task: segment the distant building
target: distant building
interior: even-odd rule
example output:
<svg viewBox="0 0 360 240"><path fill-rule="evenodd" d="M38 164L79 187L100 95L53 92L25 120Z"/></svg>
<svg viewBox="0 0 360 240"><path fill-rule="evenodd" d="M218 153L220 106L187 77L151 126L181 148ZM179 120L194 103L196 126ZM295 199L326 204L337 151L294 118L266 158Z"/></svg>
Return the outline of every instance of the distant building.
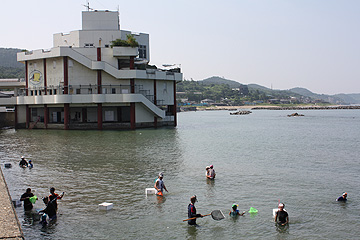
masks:
<svg viewBox="0 0 360 240"><path fill-rule="evenodd" d="M82 13L82 29L65 34L61 33L53 34L53 47L49 50L38 50L18 53L17 59L25 64L26 75L25 86L21 87L14 87L14 97L4 100L0 100L0 106L15 106L15 125L19 128L35 128L82 129L134 129L144 127L177 126L176 109L176 82L183 80L179 69L164 71L153 68L147 67L150 59L149 35L144 33L133 33L129 31L120 30L119 13L111 11L88 11ZM120 46L111 48L111 42L117 39L126 40L129 34L134 37L139 44L139 47L128 47Z"/></svg>
<svg viewBox="0 0 360 240"><path fill-rule="evenodd" d="M215 101L210 99L205 99L201 100L201 102L202 104L211 105L215 103Z"/></svg>

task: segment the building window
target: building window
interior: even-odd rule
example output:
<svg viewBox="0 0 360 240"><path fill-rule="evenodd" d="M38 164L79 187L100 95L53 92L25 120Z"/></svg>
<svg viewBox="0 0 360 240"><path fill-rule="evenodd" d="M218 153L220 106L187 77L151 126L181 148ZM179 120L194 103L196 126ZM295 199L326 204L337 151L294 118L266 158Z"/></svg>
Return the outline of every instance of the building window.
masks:
<svg viewBox="0 0 360 240"><path fill-rule="evenodd" d="M81 89L79 88L77 89L76 90L76 94L81 94Z"/></svg>
<svg viewBox="0 0 360 240"><path fill-rule="evenodd" d="M112 94L116 94L116 88L112 88Z"/></svg>
<svg viewBox="0 0 360 240"><path fill-rule="evenodd" d="M49 90L49 95L52 95L52 89Z"/></svg>
<svg viewBox="0 0 360 240"><path fill-rule="evenodd" d="M130 59L118 59L118 69L130 69Z"/></svg>
<svg viewBox="0 0 360 240"><path fill-rule="evenodd" d="M36 96L37 95L37 91L36 89L34 95Z"/></svg>
<svg viewBox="0 0 360 240"><path fill-rule="evenodd" d="M103 94L107 94L107 88L102 88L102 92Z"/></svg>
<svg viewBox="0 0 360 240"><path fill-rule="evenodd" d="M43 95L42 94L42 91L40 89L39 91L39 96Z"/></svg>
<svg viewBox="0 0 360 240"><path fill-rule="evenodd" d="M94 47L94 44L92 43L85 43L85 48L88 47L89 48Z"/></svg>
<svg viewBox="0 0 360 240"><path fill-rule="evenodd" d="M105 48L109 48L109 44L105 44Z"/></svg>
<svg viewBox="0 0 360 240"><path fill-rule="evenodd" d="M88 94L92 94L92 88L88 88Z"/></svg>
<svg viewBox="0 0 360 240"><path fill-rule="evenodd" d="M32 90L30 92L31 97L32 96L34 95L34 94Z"/></svg>
<svg viewBox="0 0 360 240"><path fill-rule="evenodd" d="M146 49L146 45L139 45L138 52L139 50L139 58L142 58L146 59L147 58Z"/></svg>
<svg viewBox="0 0 360 240"><path fill-rule="evenodd" d="M55 88L53 91L54 96L55 95L57 94L57 90Z"/></svg>

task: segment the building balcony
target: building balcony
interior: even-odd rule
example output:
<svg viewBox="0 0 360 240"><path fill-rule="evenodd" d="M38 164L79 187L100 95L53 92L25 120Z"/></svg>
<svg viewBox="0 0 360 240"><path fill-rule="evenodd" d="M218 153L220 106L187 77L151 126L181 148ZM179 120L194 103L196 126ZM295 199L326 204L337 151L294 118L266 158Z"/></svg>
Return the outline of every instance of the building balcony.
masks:
<svg viewBox="0 0 360 240"><path fill-rule="evenodd" d="M136 57L138 54L138 49L136 46L135 48L131 47L113 47L113 56L116 57L128 57L128 56L132 57Z"/></svg>

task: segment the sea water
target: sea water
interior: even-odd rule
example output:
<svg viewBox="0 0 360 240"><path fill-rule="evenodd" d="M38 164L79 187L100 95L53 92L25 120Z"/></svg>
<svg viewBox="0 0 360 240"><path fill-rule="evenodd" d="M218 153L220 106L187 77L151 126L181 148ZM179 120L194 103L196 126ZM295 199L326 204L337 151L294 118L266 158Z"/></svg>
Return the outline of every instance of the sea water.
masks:
<svg viewBox="0 0 360 240"><path fill-rule="evenodd" d="M21 208L16 209L26 239L242 239L359 239L360 233L360 159L360 110L311 110L297 111L304 117L287 117L292 111L255 110L249 115L230 115L228 111L211 111L179 113L177 128L141 129L133 131L69 131L47 130L0 130L0 163L12 197L18 200L27 187L31 187L39 198L48 195L50 187L55 187L57 192L65 192L64 198L58 201L58 221L44 228L30 217L26 216ZM208 216L197 220L199 227L189 227L183 220L187 218L187 206L192 195L197 195L198 201L196 205L198 213L207 214L219 208L227 217L219 222ZM279 201L285 203L291 223L285 228L277 228L273 221L272 209L277 207ZM145 196L144 190L153 186L159 172L164 172L164 182L169 192L160 197L153 195ZM234 219L227 216L233 203L238 203L240 212L247 211L252 207L258 210L258 214L248 214ZM34 169L22 169L16 166L22 155L33 160ZM211 181L205 178L205 167L214 164L217 180ZM100 211L97 205L103 202L110 202L115 205L111 211ZM348 194L348 203L340 203L335 201L345 190ZM34 209L44 208L43 201L36 201ZM14 168L4 169L4 163L12 163Z"/></svg>

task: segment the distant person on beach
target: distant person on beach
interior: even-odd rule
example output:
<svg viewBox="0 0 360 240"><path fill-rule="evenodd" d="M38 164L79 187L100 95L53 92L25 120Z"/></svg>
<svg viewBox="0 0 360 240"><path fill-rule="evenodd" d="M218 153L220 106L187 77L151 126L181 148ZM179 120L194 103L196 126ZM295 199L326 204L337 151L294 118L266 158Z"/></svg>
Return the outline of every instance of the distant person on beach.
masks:
<svg viewBox="0 0 360 240"><path fill-rule="evenodd" d="M276 213L275 218L275 222L280 225L284 226L284 225L288 224L289 220L288 214L284 209L285 205L282 203L281 202L278 206L278 211Z"/></svg>
<svg viewBox="0 0 360 240"><path fill-rule="evenodd" d="M19 166L22 167L28 167L28 162L26 161L24 156L22 156L21 159L20 163L19 161Z"/></svg>
<svg viewBox="0 0 360 240"><path fill-rule="evenodd" d="M237 216L243 216L245 212L245 211L242 213L240 213L238 209L237 210L238 204L233 204L232 207L232 211L229 212L229 215L234 217Z"/></svg>
<svg viewBox="0 0 360 240"><path fill-rule="evenodd" d="M56 193L55 194L55 189L56 188L52 187L50 189L49 201L53 201L53 206L54 204L56 211L57 209L57 199L62 199L63 195L64 197L64 192L60 195Z"/></svg>
<svg viewBox="0 0 360 240"><path fill-rule="evenodd" d="M214 168L213 170L213 165L210 165L209 170L207 172L207 178L212 179L214 179L216 175Z"/></svg>
<svg viewBox="0 0 360 240"><path fill-rule="evenodd" d="M24 211L29 211L33 209L33 205L30 201L30 198L34 196L35 195L31 192L31 188L27 188L25 193L21 196L20 201L23 201L24 203Z"/></svg>
<svg viewBox="0 0 360 240"><path fill-rule="evenodd" d="M163 192L164 188L168 193L168 190L167 190L165 185L163 181L163 173L159 173L158 178L155 183L154 186L154 187L157 191L156 195L157 194L159 196L163 196Z"/></svg>
<svg viewBox="0 0 360 240"><path fill-rule="evenodd" d="M345 202L347 201L347 193L345 192L341 195L343 196L338 197L336 200L336 201L340 201Z"/></svg>
<svg viewBox="0 0 360 240"><path fill-rule="evenodd" d="M195 195L190 198L190 204L188 206L188 218L192 218L197 217L194 219L188 220L188 225L197 225L196 222L196 218L199 217L203 217L203 215L199 214L196 213L195 202L197 202L197 198L196 195Z"/></svg>

